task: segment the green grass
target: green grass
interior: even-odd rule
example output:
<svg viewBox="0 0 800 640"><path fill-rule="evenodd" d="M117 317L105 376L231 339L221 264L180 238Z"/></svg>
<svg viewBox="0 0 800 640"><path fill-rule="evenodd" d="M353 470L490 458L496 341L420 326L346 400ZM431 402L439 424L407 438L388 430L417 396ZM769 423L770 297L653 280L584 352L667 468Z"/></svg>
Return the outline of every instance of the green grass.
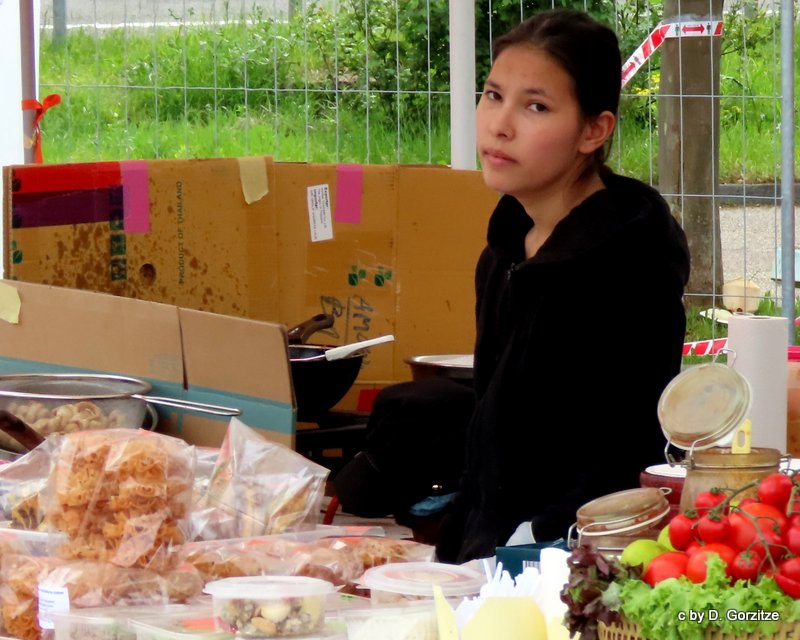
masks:
<svg viewBox="0 0 800 640"><path fill-rule="evenodd" d="M429 97L409 91L425 89L409 78L400 97L380 90L396 90L396 81L378 87L376 77L392 79L384 67L379 77L380 59L370 65L370 94L364 92L366 80L347 67L347 60L358 62L363 42L339 43L335 48L339 61L336 67L324 39L333 33L324 23L301 33L297 24L278 23L262 17L248 28L238 21L216 26L135 30L70 31L65 47L52 46L45 31L40 59L42 94L61 93L64 102L46 115L43 125L45 161L51 162L127 159L209 157L267 154L281 161L447 164L450 155L449 96L438 91ZM779 169L779 107L774 45L769 33L760 33L746 58L737 50L722 56L722 93L720 143L720 182L771 182ZM622 101L620 122L610 161L616 169L646 180L657 180L657 103L646 83L658 84L658 69L646 77L643 69ZM340 87L349 91L335 95L333 75L338 67ZM416 77L401 68L401 79Z"/></svg>

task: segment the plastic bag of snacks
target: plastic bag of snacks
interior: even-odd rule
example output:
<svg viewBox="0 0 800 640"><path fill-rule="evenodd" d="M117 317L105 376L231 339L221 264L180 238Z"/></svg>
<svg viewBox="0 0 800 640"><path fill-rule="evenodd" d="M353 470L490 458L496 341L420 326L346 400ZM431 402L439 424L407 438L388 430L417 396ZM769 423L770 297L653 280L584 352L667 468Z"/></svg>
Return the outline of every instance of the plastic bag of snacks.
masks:
<svg viewBox="0 0 800 640"><path fill-rule="evenodd" d="M2 614L3 626L8 633L23 640L39 640L41 633L38 618L38 583L54 568L65 561L50 557L35 557L9 554L4 556L0 565L0 610Z"/></svg>
<svg viewBox="0 0 800 640"><path fill-rule="evenodd" d="M40 527L42 518L39 502L39 495L46 483L49 476L53 453L57 446L57 441L48 439L31 451L10 463L0 465L0 518L19 528L34 530Z"/></svg>
<svg viewBox="0 0 800 640"><path fill-rule="evenodd" d="M24 638L50 638L53 634L52 613L67 610L110 606L121 607L188 602L201 594L204 583L198 572L192 568L181 568L160 574L146 569L122 568L106 562L86 561L64 561L60 559L10 555L4 558L0 572L0 600L7 630L17 636Z"/></svg>
<svg viewBox="0 0 800 640"><path fill-rule="evenodd" d="M49 478L40 498L46 529L66 533L68 542L59 546L55 554L64 559L83 559L107 561L121 567L146 568L161 572L177 566L178 558L173 551L186 540L194 476L194 447L179 439L142 430L114 429L102 431L86 431L62 436L59 440Z"/></svg>
<svg viewBox="0 0 800 640"><path fill-rule="evenodd" d="M229 517L217 519L226 524L221 532L210 526L197 534L198 539L213 539L221 537L247 537L280 533L314 525L318 522L325 485L329 470L309 460L287 447L268 440L236 418L232 418L207 491L198 506L202 509L214 508Z"/></svg>

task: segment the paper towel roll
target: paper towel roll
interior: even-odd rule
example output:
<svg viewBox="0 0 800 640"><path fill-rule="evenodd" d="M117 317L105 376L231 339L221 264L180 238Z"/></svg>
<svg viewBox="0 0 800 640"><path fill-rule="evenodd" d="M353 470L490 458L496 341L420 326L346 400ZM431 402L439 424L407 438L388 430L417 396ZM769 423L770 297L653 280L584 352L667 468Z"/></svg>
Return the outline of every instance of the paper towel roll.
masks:
<svg viewBox="0 0 800 640"><path fill-rule="evenodd" d="M728 320L728 347L735 351L735 359L729 356L729 362L733 359L733 368L748 380L752 388L752 405L749 415L752 425L752 446L778 449L782 453L787 451L787 365L788 321L783 317L762 316L736 314Z"/></svg>

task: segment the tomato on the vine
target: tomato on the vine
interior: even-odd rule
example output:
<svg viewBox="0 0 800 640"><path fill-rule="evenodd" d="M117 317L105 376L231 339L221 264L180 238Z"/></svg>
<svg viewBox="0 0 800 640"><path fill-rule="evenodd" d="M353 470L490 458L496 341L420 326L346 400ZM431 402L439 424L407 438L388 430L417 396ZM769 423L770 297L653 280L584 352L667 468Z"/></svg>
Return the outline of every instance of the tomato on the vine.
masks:
<svg viewBox="0 0 800 640"><path fill-rule="evenodd" d="M678 514L672 518L669 524L669 536L670 542L675 549L681 551L685 550L695 538L693 528L695 520L684 514Z"/></svg>
<svg viewBox="0 0 800 640"><path fill-rule="evenodd" d="M759 483L757 491L758 496L762 503L771 505L784 512L789 501L793 485L792 479L787 475L783 473L775 472L763 478Z"/></svg>
<svg viewBox="0 0 800 640"><path fill-rule="evenodd" d="M761 556L751 551L740 551L735 556L732 561L728 566L728 573L734 580L755 581L758 575L758 571L762 560Z"/></svg>
<svg viewBox="0 0 800 640"><path fill-rule="evenodd" d="M662 554L652 559L643 575L643 580L651 586L654 586L660 582L669 578L677 578L685 574L688 558L685 553L677 551Z"/></svg>
<svg viewBox="0 0 800 640"><path fill-rule="evenodd" d="M758 525L762 530L769 529L775 530L778 534L782 536L788 528L789 524L787 517L776 507L769 504L759 502L755 502L739 507L742 511L757 519Z"/></svg>
<svg viewBox="0 0 800 640"><path fill-rule="evenodd" d="M759 536L757 536L756 541L750 549L765 558L768 553L776 562L787 552L782 537L772 529L762 529Z"/></svg>
<svg viewBox="0 0 800 640"><path fill-rule="evenodd" d="M786 560L781 563L779 569L779 573L790 579L800 581L800 557L795 557Z"/></svg>
<svg viewBox="0 0 800 640"><path fill-rule="evenodd" d="M796 599L800 599L800 581L794 580L783 575L779 571L772 576L782 591L789 596Z"/></svg>
<svg viewBox="0 0 800 640"><path fill-rule="evenodd" d="M689 580L696 583L700 583L705 581L707 574L707 559L710 554L717 553L728 568L736 556L736 551L727 545L719 543L712 543L706 545L691 556L688 561L686 568L686 575Z"/></svg>
<svg viewBox="0 0 800 640"><path fill-rule="evenodd" d="M728 517L724 515L715 517L711 514L706 514L699 519L696 524L696 535L701 541L706 543L723 542L727 538L730 528Z"/></svg>
<svg viewBox="0 0 800 640"><path fill-rule="evenodd" d="M700 516L704 515L710 510L721 504L727 497L725 492L721 491L712 490L710 491L702 491L697 494L694 501L694 507Z"/></svg>
<svg viewBox="0 0 800 640"><path fill-rule="evenodd" d="M784 540L785 544L791 553L795 555L800 555L800 526L791 525L784 535Z"/></svg>

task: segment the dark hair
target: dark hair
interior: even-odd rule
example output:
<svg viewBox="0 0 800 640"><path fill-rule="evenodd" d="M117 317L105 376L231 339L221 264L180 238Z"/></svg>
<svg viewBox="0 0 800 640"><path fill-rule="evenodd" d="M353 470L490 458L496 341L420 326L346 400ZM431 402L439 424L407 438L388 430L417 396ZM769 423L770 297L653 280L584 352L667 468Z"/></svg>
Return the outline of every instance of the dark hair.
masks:
<svg viewBox="0 0 800 640"><path fill-rule="evenodd" d="M569 9L554 9L530 17L504 35L495 40L492 48L493 58L497 58L507 48L517 45L527 45L545 52L557 62L573 80L578 103L584 117L597 116L605 110L617 115L621 88L621 56L617 37L613 30L583 12ZM594 165L597 170L603 170L610 139L594 153Z"/></svg>

